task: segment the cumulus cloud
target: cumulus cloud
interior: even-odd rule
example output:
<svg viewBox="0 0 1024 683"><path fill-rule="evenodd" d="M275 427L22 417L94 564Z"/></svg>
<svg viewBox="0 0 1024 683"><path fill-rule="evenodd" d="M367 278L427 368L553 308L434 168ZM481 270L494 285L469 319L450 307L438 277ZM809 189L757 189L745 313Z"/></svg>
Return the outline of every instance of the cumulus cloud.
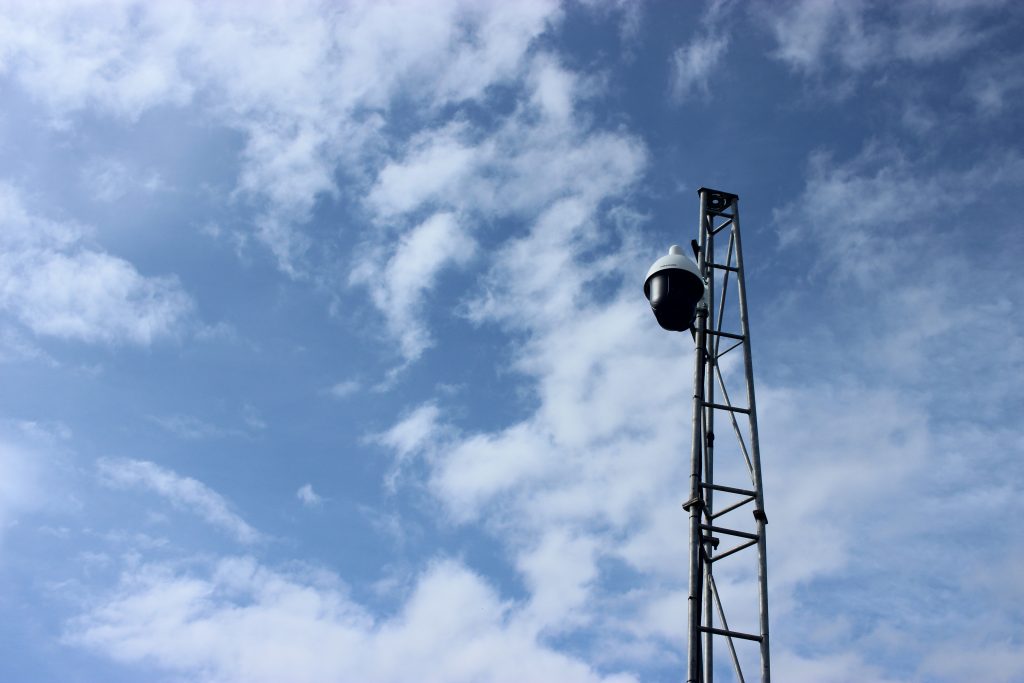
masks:
<svg viewBox="0 0 1024 683"><path fill-rule="evenodd" d="M224 497L204 484L190 477L186 477L147 461L124 459L102 458L97 463L97 469L102 481L110 486L126 489L139 489L157 494L177 508L192 512L208 523L229 534L242 543L255 543L262 536L234 511Z"/></svg>
<svg viewBox="0 0 1024 683"><path fill-rule="evenodd" d="M315 507L320 506L323 502L323 497L316 493L310 483L306 483L297 490L296 495L305 507Z"/></svg>
<svg viewBox="0 0 1024 683"><path fill-rule="evenodd" d="M191 313L192 301L174 276L144 276L128 261L89 246L86 228L75 224L54 222L32 214L25 206L21 193L9 184L0 185L0 307L38 335L111 344L127 343L148 345L157 339L175 334Z"/></svg>
<svg viewBox="0 0 1024 683"><path fill-rule="evenodd" d="M627 674L603 675L584 663L543 644L534 630L521 621L519 607L502 600L479 576L454 561L438 561L422 573L399 611L390 618L377 618L350 598L345 589L329 579L273 571L249 558L225 558L203 573L184 574L162 565L145 565L126 574L119 589L101 604L69 623L64 641L131 663L149 661L200 681L279 681L314 682L352 680L380 683L406 681L413 670L418 680L448 683L487 681L565 681L575 683L626 683L637 680Z"/></svg>

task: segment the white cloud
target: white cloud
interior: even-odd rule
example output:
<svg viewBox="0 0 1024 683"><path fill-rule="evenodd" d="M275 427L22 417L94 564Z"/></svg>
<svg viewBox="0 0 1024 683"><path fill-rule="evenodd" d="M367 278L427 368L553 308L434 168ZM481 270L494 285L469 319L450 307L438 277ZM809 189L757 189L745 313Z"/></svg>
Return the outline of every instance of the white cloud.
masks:
<svg viewBox="0 0 1024 683"><path fill-rule="evenodd" d="M807 73L820 73L834 63L853 73L895 62L926 64L949 60L980 44L984 34L982 20L984 5L998 5L1002 2L950 2L927 0L891 5L860 0L798 0L781 9L777 7L761 10L761 16L768 22L778 44L775 56L794 68Z"/></svg>
<svg viewBox="0 0 1024 683"><path fill-rule="evenodd" d="M358 380L352 379L348 379L336 383L330 387L327 391L332 397L340 399L349 397L358 392L362 389L362 384Z"/></svg>
<svg viewBox="0 0 1024 683"><path fill-rule="evenodd" d="M306 273L310 239L296 226L308 220L318 196L336 194L335 173L339 166L359 183L373 169L382 150L381 132L397 94L426 110L486 97L489 87L515 77L534 39L560 18L558 3L546 0L489 4L448 0L427 5L362 1L338 8L328 3L309 1L255 7L198 3L158 4L126 1L102 6L62 3L6 6L0 16L1 63L14 80L61 118L88 109L133 120L154 107L199 103L224 124L245 134L245 144L236 195L263 207L252 226L257 237L271 250L283 270L298 277Z"/></svg>
<svg viewBox="0 0 1024 683"><path fill-rule="evenodd" d="M1014 642L1001 641L975 644L966 649L958 646L954 639L934 649L923 666L924 673L933 676L943 676L950 680L962 680L966 678L974 677L995 683L1011 683L1020 679L1024 674L1024 654Z"/></svg>
<svg viewBox="0 0 1024 683"><path fill-rule="evenodd" d="M1024 58L1018 56L1014 58L986 60L967 74L965 90L983 116L991 118L1004 113L1008 108L1013 109L1019 106L1021 92L1024 88Z"/></svg>
<svg viewBox="0 0 1024 683"><path fill-rule="evenodd" d="M930 169L907 158L899 149L872 142L847 163L836 163L828 153L820 152L811 156L807 185L800 199L784 206L775 216L783 245L788 246L802 239L812 238L822 257L822 264L837 276L851 279L863 286L895 274L909 249L933 251L934 246L955 247L949 239L928 228L963 206L986 201L995 187L1017 187L1024 183L1024 160L1012 151L993 155L971 167L956 169ZM893 229L897 226L912 226L913 221L918 223L919 230ZM925 241L923 235L931 232L939 234Z"/></svg>
<svg viewBox="0 0 1024 683"><path fill-rule="evenodd" d="M1024 289L1014 274L1020 246L1011 238L989 248L984 258L964 245L978 238L974 213L986 211L995 192L1013 197L1024 184L1024 161L1014 153L996 154L972 166L938 169L895 151L868 146L862 153L842 164L820 154L813 161L804 194L775 214L784 246L791 251L797 244L812 248L815 258L810 266L810 284L825 287L822 293L833 299L842 297L848 319L870 319L887 332L880 334L875 328L837 323L839 337L858 363L857 373L882 373L932 395L933 409L939 409L940 395L948 406L961 396L973 395L976 406L993 419L1003 413L1015 386L1009 378L1024 367L1023 329L1011 312L1024 305ZM964 368L976 366L981 358L993 371L983 380L984 373L964 373ZM972 331L957 344L949 343L965 330ZM993 350L990 339L1002 340Z"/></svg>
<svg viewBox="0 0 1024 683"><path fill-rule="evenodd" d="M834 0L825 0L818 2L793 2L784 13L776 13L774 18L770 23L779 46L776 54L779 58L795 67L808 71L820 68L823 54L829 48L828 41L829 34L835 25L841 23L844 13L853 12L855 17L858 9L863 7L863 2L845 3Z"/></svg>
<svg viewBox="0 0 1024 683"><path fill-rule="evenodd" d="M928 456L936 446L928 428L926 412L895 390L861 387L839 390L817 383L802 390L760 387L758 405L763 443L775 457L765 471L766 507L770 510L772 526L769 531L773 556L772 585L783 595L802 582L848 569L856 554L856 539L865 535L852 529L844 520L861 517L859 509L885 499L898 496L912 486L911 478L928 466ZM814 546L814 554L801 553L801 547ZM777 615L786 611L784 604L776 604Z"/></svg>
<svg viewBox="0 0 1024 683"><path fill-rule="evenodd" d="M411 594L393 617L377 620L328 577L278 573L247 558L228 558L202 575L187 575L156 564L127 572L116 594L69 624L64 641L137 665L151 662L199 681L293 681L297 683L354 680L376 683L405 682L413 671L417 680L437 683L539 681L627 683L636 679L626 674L603 676L588 666L539 642L536 632L521 622L518 606L503 601L480 577L451 560L434 563L419 577Z"/></svg>
<svg viewBox="0 0 1024 683"><path fill-rule="evenodd" d="M731 4L725 0L713 0L708 6L696 29L696 35L685 45L679 47L671 54L670 96L677 101L682 101L694 93L705 96L709 95L709 82L713 73L724 56L729 46L730 36L721 27Z"/></svg>
<svg viewBox="0 0 1024 683"><path fill-rule="evenodd" d="M73 486L74 466L67 460L69 440L72 434L69 428L61 422L48 422L25 420L14 420L0 417L0 563L11 563L11 552L3 552L9 536L15 529L22 529L22 541L27 533L31 539L43 534L62 539L69 535L67 526L52 522L57 515L81 515L79 492Z"/></svg>
<svg viewBox="0 0 1024 683"><path fill-rule="evenodd" d="M711 35L695 39L685 46L679 48L672 54L671 61L672 72L670 90L672 96L676 101L685 99L692 93L707 95L709 81L714 70L723 57L728 46L728 38L720 35Z"/></svg>
<svg viewBox="0 0 1024 683"><path fill-rule="evenodd" d="M252 543L260 540L260 534L231 509L230 504L219 494L197 480L186 477L147 461L105 458L97 461L97 469L103 482L119 488L146 490L158 494L177 508L193 512L210 524L228 533L241 543Z"/></svg>
<svg viewBox="0 0 1024 683"><path fill-rule="evenodd" d="M8 5L0 16L0 35L5 46L3 66L37 97L45 101L58 115L90 105L135 119L147 108L164 104L181 105L191 100L193 88L181 71L178 50L192 23L192 12L188 6L154 5L139 13L130 1L103 4L83 3ZM76 25L90 30L68 30Z"/></svg>
<svg viewBox="0 0 1024 683"><path fill-rule="evenodd" d="M4 305L37 334L96 342L114 343L124 341L148 346L155 338L170 334L189 308L189 300L174 278L148 278L141 275L127 261L96 251L85 251L75 254L50 253L26 255L15 264L5 259Z"/></svg>
<svg viewBox="0 0 1024 683"><path fill-rule="evenodd" d="M382 225L396 225L426 211L459 217L458 240L473 240L473 233L500 219L527 220L542 212L553 235L564 235L568 226L552 225L557 220L569 220L571 229L585 229L601 201L628 193L644 168L647 152L640 141L620 131L610 132L592 128L582 106L598 91L593 83L566 69L550 55L540 54L531 61L522 84L526 94L519 106L492 131L481 130L461 121L414 135L400 158L387 163L380 171L366 202ZM358 263L353 280L368 285L378 307L388 316L391 330L401 341L406 359L418 357L426 343L423 330L388 312L395 299L390 281L404 281L401 277L389 278L383 285L375 283L379 271L388 268L379 251L389 249L376 241L376 250ZM425 228L423 224L405 234L404 241ZM460 259L434 259L440 266ZM446 248L454 251L459 245L450 241ZM546 257L537 252L538 263ZM433 278L417 278L431 283Z"/></svg>
<svg viewBox="0 0 1024 683"><path fill-rule="evenodd" d="M380 444L391 450L395 458L393 467L388 472L385 483L390 490L394 491L403 468L414 456L431 450L433 446L445 433L445 429L439 424L440 410L434 403L419 406L394 425L384 432L367 437L368 441Z"/></svg>
<svg viewBox="0 0 1024 683"><path fill-rule="evenodd" d="M438 419L441 413L435 404L428 404L419 407L385 432L372 438L391 448L401 457L405 457L414 452L424 449L436 438L438 431Z"/></svg>
<svg viewBox="0 0 1024 683"><path fill-rule="evenodd" d="M589 623L594 619L594 613L588 607L587 600L590 594L590 585L598 576L596 557L597 544L595 539L583 536L575 536L556 528L547 531L535 547L521 554L517 559L517 568L523 576L530 591L530 600L524 611L526 618L546 633L555 633L580 627Z"/></svg>
<svg viewBox="0 0 1024 683"><path fill-rule="evenodd" d="M843 661L862 667L867 652L916 663L927 680L959 680L982 650L1024 619L1002 596L1020 589L1020 580L1000 581L1000 588L981 587L974 581L994 559L1021 553L1021 542L1002 532L989 533L984 518L1017 515L1018 503L1002 489L1023 476L1018 460L1024 439L1007 409L1019 392L1016 379L1024 370L1024 329L1011 312L1024 305L1024 289L1014 276L1020 241L1005 238L979 249L964 247L979 237L976 216L985 212L994 194L1013 198L1024 183L1024 166L1014 153L995 155L973 166L950 168L871 146L844 164L820 155L812 165L804 193L777 215L787 253L810 246L817 268L807 287L797 287L797 306L827 304L821 324L835 330L842 344L819 340L788 351L800 356L804 376L831 377L831 389L815 381L805 398L793 404L793 389L770 388L762 407L764 442L782 445L793 481L773 481L778 469L766 468L771 509L777 509L769 533L774 582L798 581L795 591L783 591L775 618L799 609L808 637L840 611L860 626L873 623L875 629L860 637L848 629L820 636L821 656L783 660L792 671L843 681ZM934 586L948 584L947 603L973 633L970 646L952 652L950 645L959 636L933 608ZM994 647L986 680L1013 680L1020 675L1020 662ZM840 576L847 586L874 586L844 598L813 588L815 574ZM972 555L986 559L951 562L958 550L949 541L965 534L975 539ZM1005 234L1013 220L998 216L984 228L989 235ZM836 605L817 616L807 605L825 595ZM862 397L848 389L861 384L875 387ZM899 591L900 608L889 611L881 603L891 603ZM872 557L885 557L889 571L878 567ZM800 554L796 546L814 546L814 554ZM955 512L966 507L977 511L966 517ZM898 636L910 632L918 634L913 641ZM848 322L862 319L871 324L851 326ZM871 546L869 555L852 550Z"/></svg>
<svg viewBox="0 0 1024 683"><path fill-rule="evenodd" d="M296 495L305 507L315 507L320 506L323 502L323 497L316 493L310 483L306 483L297 490Z"/></svg>
<svg viewBox="0 0 1024 683"><path fill-rule="evenodd" d="M487 221L496 216L530 220L528 232L504 242L491 256L491 265L477 293L465 301L464 314L476 324L500 324L525 336L516 367L537 384L538 409L530 417L500 430L466 434L442 423L443 414L435 403L424 404L375 440L395 452L395 464L385 482L396 488L399 473L418 455L427 465L425 481L454 522L478 522L500 534L531 593L524 617L537 628L550 633L573 633L585 624L599 624L589 633L618 634L623 628L604 618L601 606L611 599L602 583L600 562L614 556L618 537L648 517L640 502L660 501L668 511L677 509L672 473L682 474L682 462L673 457L672 434L651 435L651 424L671 422L672 402L687 391L678 385L644 381L682 363L668 339L637 336L648 321L635 287L619 291L622 275L642 270L634 239L625 232L620 236L624 245L596 258L594 254L610 242L599 207L629 192L647 162L643 145L625 134L592 129L582 106L589 94L580 77L547 58L533 61L528 81L532 98L492 134L480 138L460 123L414 140L406 157L380 172L370 203L392 221L425 208L447 207ZM593 292L610 288L612 295L600 299ZM437 181L418 186L412 179L421 177ZM645 477L650 468L661 470L660 478Z"/></svg>
<svg viewBox="0 0 1024 683"><path fill-rule="evenodd" d="M581 81L580 75L566 70L551 56L546 55L535 60L528 74L528 86L531 96L531 102L536 111L541 113L548 121L563 124L570 124L577 112L577 101L586 92L585 83Z"/></svg>
<svg viewBox="0 0 1024 683"><path fill-rule="evenodd" d="M773 677L786 680L811 683L845 683L852 680L869 681L880 683L895 683L899 680L884 675L878 668L854 653L844 653L837 655L822 655L811 657L802 657L790 651L782 651L772 658L773 670Z"/></svg>
<svg viewBox="0 0 1024 683"><path fill-rule="evenodd" d="M588 91L579 75L569 72L547 59L538 59L532 64L531 97L534 107L522 109L494 134L492 147L488 148L487 172L475 177L467 197L479 197L477 206L484 211L494 211L499 214L524 214L531 218L551 204L567 197L578 198L589 206L629 192L646 166L647 152L642 141L626 132L595 129L587 120L586 98ZM505 179L500 185L488 184L488 176ZM448 197L460 198L457 186L448 191ZM565 111L570 101L573 106L571 117Z"/></svg>
<svg viewBox="0 0 1024 683"><path fill-rule="evenodd" d="M458 197L452 189L466 184L480 162L478 157L484 152L485 147L460 139L468 134L467 126L455 123L439 130L427 131L413 138L402 161L391 161L378 174L368 202L378 215L385 219L414 210L420 206L439 197L457 201Z"/></svg>
<svg viewBox="0 0 1024 683"><path fill-rule="evenodd" d="M414 433L416 438L391 439L401 463L421 451L428 466L428 486L455 522L478 521L501 536L531 592L529 616L539 628L567 634L587 624L589 633L610 639L639 615L620 606L614 610L602 608L612 600L599 563L620 556L618 549L653 519L680 513L676 483L683 480L685 464L675 451L674 419L689 390L683 383L658 381L667 374L685 375L685 360L676 345L679 339L648 333L650 320L635 282L620 291L621 275L643 271L638 255L630 246L596 262L589 256L601 243L592 204L579 196L551 204L527 236L510 241L497 253L484 295L469 306L472 317L480 323L494 322L528 334L516 365L534 384L539 407L527 419L496 431L462 434L439 427L440 411L431 404L420 409L431 420L398 423L392 433ZM610 298L596 298L589 284L599 281L613 286Z"/></svg>
<svg viewBox="0 0 1024 683"><path fill-rule="evenodd" d="M177 415L151 416L150 419L159 426L181 438L188 440L195 440L221 437L242 434L239 430L224 428L190 415L175 414Z"/></svg>
<svg viewBox="0 0 1024 683"><path fill-rule="evenodd" d="M508 428L499 435L474 435L461 440L447 452L431 478L431 485L443 498L452 515L460 521L467 521L478 517L483 505L494 497L506 492L517 490L526 483L540 479L557 465L546 457L552 447L549 438L526 423Z"/></svg>
<svg viewBox="0 0 1024 683"><path fill-rule="evenodd" d="M235 437L251 437L266 428L266 424L252 406L244 405L241 411L240 421L241 425L233 426L229 424L217 423L193 415L183 414L151 415L148 419L166 431L182 439L193 441L211 439ZM236 423L240 419L235 417Z"/></svg>
<svg viewBox="0 0 1024 683"><path fill-rule="evenodd" d="M36 334L89 342L149 344L159 338L175 334L192 311L192 302L175 277L148 277L141 274L129 262L105 252L88 248L85 228L74 224L53 222L29 213L19 192L9 185L0 183L0 309L7 311Z"/></svg>
<svg viewBox="0 0 1024 683"><path fill-rule="evenodd" d="M244 404L242 410L242 419L249 431L255 432L262 431L267 428L267 424L256 407L250 404Z"/></svg>
<svg viewBox="0 0 1024 683"><path fill-rule="evenodd" d="M421 317L424 297L433 288L440 273L447 266L467 263L475 251L475 241L460 224L457 216L451 213L437 213L406 233L395 246L382 268L369 260L363 261L353 273L353 281L366 285L376 306L384 315L390 335L399 341L401 356L408 360L416 360L433 343Z"/></svg>
<svg viewBox="0 0 1024 683"><path fill-rule="evenodd" d="M8 529L18 524L21 515L42 507L46 500L45 471L45 443L41 443L31 425L0 424L0 517L0 544Z"/></svg>
<svg viewBox="0 0 1024 683"><path fill-rule="evenodd" d="M154 171L143 172L130 168L126 163L110 158L94 159L83 167L81 174L82 181L93 197L102 202L114 202L134 191L139 190L150 193L163 189L165 185L159 174Z"/></svg>
<svg viewBox="0 0 1024 683"><path fill-rule="evenodd" d="M407 361L417 358L432 342L423 321L409 313L443 268L466 263L476 227L490 217L531 212L567 195L580 195L590 205L627 190L645 161L642 143L624 134L593 131L578 111L579 101L594 92L593 82L565 69L547 51L534 49L535 40L561 19L561 7L554 1L488 4L452 0L420 7L386 2L359 2L337 9L315 1L251 8L197 4L165 6L128 2L88 11L74 6L11 7L0 20L0 34L8 38L5 63L14 80L60 116L73 116L85 108L132 119L157 106L198 103L222 123L244 133L245 145L234 197L258 207L252 223L253 234L269 248L284 271L298 277L309 275L310 238L297 227L309 218L318 197L336 195L338 178L358 189L368 183L367 206L386 231L362 240L368 246L356 265L356 281L368 285ZM528 88L529 104L496 121L496 129L462 123L437 130L413 127L408 143L396 145L382 137L396 96L426 112L469 102L487 102L498 83ZM458 240L430 245L427 271L412 274L406 261L389 258L399 242L424 242L441 224L422 220L425 213L458 216ZM422 287L390 290L364 276L378 269L400 278L427 274Z"/></svg>
<svg viewBox="0 0 1024 683"><path fill-rule="evenodd" d="M557 201L540 213L529 234L525 237L508 240L495 255L490 271L483 281L482 292L468 302L468 316L477 323L492 320L527 328L542 324L553 324L589 300L587 287L594 282L615 274L615 269L625 264L616 264L612 255L604 259L581 263L576 260L588 248L596 245L599 236L594 213L596 207L588 198L575 196Z"/></svg>
<svg viewBox="0 0 1024 683"><path fill-rule="evenodd" d="M0 363L11 363L23 361L39 361L52 367L58 367L59 363L35 344L31 340L23 331L14 326L4 326L0 331Z"/></svg>

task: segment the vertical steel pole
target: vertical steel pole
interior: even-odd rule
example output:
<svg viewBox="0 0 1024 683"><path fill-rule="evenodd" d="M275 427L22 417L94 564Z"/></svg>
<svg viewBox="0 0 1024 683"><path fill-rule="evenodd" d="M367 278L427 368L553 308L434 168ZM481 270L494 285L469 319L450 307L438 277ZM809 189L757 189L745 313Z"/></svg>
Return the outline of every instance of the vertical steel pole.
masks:
<svg viewBox="0 0 1024 683"><path fill-rule="evenodd" d="M701 462L703 454L702 441L702 416L704 411L705 359L707 308L698 306L696 321L694 390L692 416L690 495L688 503L689 519L689 545L690 555L688 609L688 648L687 683L700 683L699 678L702 673L701 659L702 577L701 554L702 548L700 527L702 511ZM706 196L702 193L700 199L700 224L698 258L698 268L702 276L706 269L704 216L706 208Z"/></svg>
<svg viewBox="0 0 1024 683"><path fill-rule="evenodd" d="M705 408L704 432L702 438L705 451L704 468L704 482L710 486L703 490L705 507L709 525L713 507L713 491L710 487L714 482L714 409ZM715 242L713 230L713 221L703 214L701 220L701 231L706 234L706 258L702 274L706 279L708 291L708 313L707 324L709 329L716 330L714 273L713 266L715 262ZM714 549L710 542L705 545L704 568L704 626L709 628L713 626L712 557ZM705 402L713 405L715 392L714 379L714 368L715 362L714 351L717 345L717 338L708 337L704 356L706 378ZM713 683L714 675L714 634L707 630L704 634L704 683Z"/></svg>
<svg viewBox="0 0 1024 683"><path fill-rule="evenodd" d="M745 342L743 347L746 377L746 389L749 411L748 416L750 428L751 451L757 507L754 512L757 528L759 600L759 614L761 662L761 683L770 683L769 640L769 628L767 596L766 519L764 504L755 397L752 367L752 359L743 256L740 234L738 198L734 198L732 233L735 242L737 265L737 288L741 329Z"/></svg>

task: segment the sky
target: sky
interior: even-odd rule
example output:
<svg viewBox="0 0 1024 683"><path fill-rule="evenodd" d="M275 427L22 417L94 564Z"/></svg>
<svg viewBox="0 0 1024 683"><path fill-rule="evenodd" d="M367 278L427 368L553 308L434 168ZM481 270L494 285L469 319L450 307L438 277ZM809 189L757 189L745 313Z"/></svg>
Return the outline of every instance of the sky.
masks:
<svg viewBox="0 0 1024 683"><path fill-rule="evenodd" d="M0 680L16 682L679 682L685 673L686 529L693 349L691 337L659 329L642 294L643 274L668 246L695 238L701 185L739 194L765 490L773 676L780 682L1024 682L1024 401L1024 236L1024 5L1007 0L704 2L410 0L257 2L10 1L0 3L0 620ZM757 628L750 570L724 563L717 580L735 629ZM732 680L724 657L716 681Z"/></svg>

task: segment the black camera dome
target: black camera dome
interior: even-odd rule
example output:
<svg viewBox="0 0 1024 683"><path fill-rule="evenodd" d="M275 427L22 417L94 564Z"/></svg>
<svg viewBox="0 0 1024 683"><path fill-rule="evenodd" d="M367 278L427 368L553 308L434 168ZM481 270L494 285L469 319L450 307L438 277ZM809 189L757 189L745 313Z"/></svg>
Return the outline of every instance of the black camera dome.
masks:
<svg viewBox="0 0 1024 683"><path fill-rule="evenodd" d="M696 264L684 255L683 250L674 244L670 249L668 255L662 257L653 264L647 275L644 285L644 292L661 327L671 331L684 331L690 328L695 318L696 309L704 294L705 287Z"/></svg>

